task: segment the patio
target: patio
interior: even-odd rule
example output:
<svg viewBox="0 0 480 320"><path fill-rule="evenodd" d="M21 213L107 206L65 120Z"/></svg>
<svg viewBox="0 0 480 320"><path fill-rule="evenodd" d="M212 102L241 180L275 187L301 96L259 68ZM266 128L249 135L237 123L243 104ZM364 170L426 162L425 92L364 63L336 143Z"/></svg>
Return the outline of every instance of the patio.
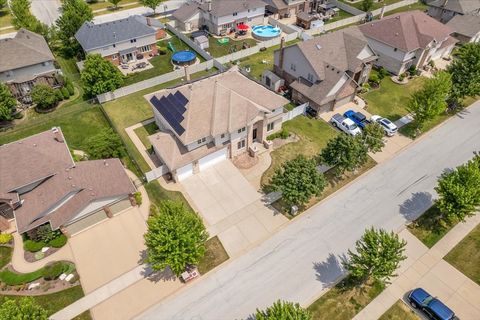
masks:
<svg viewBox="0 0 480 320"><path fill-rule="evenodd" d="M118 66L119 70L123 73L122 74L126 76L126 75L143 71L154 68L153 67L153 66L149 61L149 59L145 58L139 59L135 59L127 63L123 63Z"/></svg>

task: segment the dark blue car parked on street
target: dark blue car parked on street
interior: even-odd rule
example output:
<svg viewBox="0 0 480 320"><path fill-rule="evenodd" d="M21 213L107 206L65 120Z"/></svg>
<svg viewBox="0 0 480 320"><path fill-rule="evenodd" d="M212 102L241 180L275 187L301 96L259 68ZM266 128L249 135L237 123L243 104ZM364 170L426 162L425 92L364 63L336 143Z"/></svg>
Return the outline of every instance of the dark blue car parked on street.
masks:
<svg viewBox="0 0 480 320"><path fill-rule="evenodd" d="M419 288L412 290L408 296L408 300L413 308L417 308L423 311L430 319L441 320L451 320L458 319L455 315L453 311L440 301L432 296L422 288Z"/></svg>
<svg viewBox="0 0 480 320"><path fill-rule="evenodd" d="M344 117L351 119L356 125L362 129L369 123L365 115L360 112L356 112L352 110L349 110L344 113Z"/></svg>

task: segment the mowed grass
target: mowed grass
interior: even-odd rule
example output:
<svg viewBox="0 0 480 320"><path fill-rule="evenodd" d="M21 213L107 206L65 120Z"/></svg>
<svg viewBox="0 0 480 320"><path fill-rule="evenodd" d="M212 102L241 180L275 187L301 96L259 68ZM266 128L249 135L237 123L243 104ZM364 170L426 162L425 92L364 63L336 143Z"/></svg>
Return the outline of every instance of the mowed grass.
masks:
<svg viewBox="0 0 480 320"><path fill-rule="evenodd" d="M204 274L211 270L225 261L229 259L229 257L226 251L217 236L215 236L206 241L206 251L205 255L201 260L198 265L198 269L200 274Z"/></svg>
<svg viewBox="0 0 480 320"><path fill-rule="evenodd" d="M402 0L385 0L381 1L374 1L373 4L372 8L370 10L372 11L380 8L384 6L385 5L389 5L400 1ZM347 4L360 10L362 10L362 2L364 1L360 1L353 3L347 0L339 0L342 2Z"/></svg>
<svg viewBox="0 0 480 320"><path fill-rule="evenodd" d="M13 248L5 246L0 246L0 269L1 269L7 265L11 260L12 255L13 251Z"/></svg>
<svg viewBox="0 0 480 320"><path fill-rule="evenodd" d="M380 88L371 90L367 93L362 95L362 97L368 104L368 113L380 115L394 121L408 114L407 105L410 95L415 91L421 88L422 85L426 78L418 77L411 79L406 85L401 85L394 83L388 75L381 81Z"/></svg>
<svg viewBox="0 0 480 320"><path fill-rule="evenodd" d="M331 320L350 320L369 303L383 291L384 285L380 283L375 283L361 287L347 285L348 280L344 280L332 288L307 308L312 314L314 320L322 320L326 319Z"/></svg>
<svg viewBox="0 0 480 320"><path fill-rule="evenodd" d="M338 14L332 18L328 20L327 20L325 24L333 23L334 22L347 18L352 17L353 15L345 11L340 9L338 12Z"/></svg>
<svg viewBox="0 0 480 320"><path fill-rule="evenodd" d="M230 43L222 44L218 42L219 38L209 37L209 48L205 49L207 51L214 57L221 57L237 51L242 51L244 44L250 47L257 45L257 41L253 39L235 40L230 39L229 42Z"/></svg>
<svg viewBox="0 0 480 320"><path fill-rule="evenodd" d="M0 9L0 28L7 27L12 25L12 17L7 7L2 8L4 9ZM13 29L9 29L10 32L12 32L15 30Z"/></svg>
<svg viewBox="0 0 480 320"><path fill-rule="evenodd" d="M403 301L399 300L382 315L379 319L380 320L419 320L421 319L410 307L406 305Z"/></svg>
<svg viewBox="0 0 480 320"><path fill-rule="evenodd" d="M480 225L477 225L470 233L447 254L444 259L476 283L480 285Z"/></svg>
<svg viewBox="0 0 480 320"><path fill-rule="evenodd" d="M138 128L134 130L135 133L141 141L147 150L151 148L151 144L149 140L148 141L148 137L158 131L158 127L155 122L153 122Z"/></svg>
<svg viewBox="0 0 480 320"><path fill-rule="evenodd" d="M43 295L33 296L32 297L35 301L37 303L45 309L46 309L49 316L64 308L69 305L78 300L84 296L81 286L76 286L56 293ZM0 295L0 305L4 303L8 299L18 300L24 297L22 296ZM74 320L92 320L89 310L74 318Z"/></svg>
<svg viewBox="0 0 480 320"><path fill-rule="evenodd" d="M405 6L389 11L385 13L385 16L392 15L398 13L409 11L417 10L424 11L428 9L428 6L423 3L419 1L420 2L414 3L415 4Z"/></svg>

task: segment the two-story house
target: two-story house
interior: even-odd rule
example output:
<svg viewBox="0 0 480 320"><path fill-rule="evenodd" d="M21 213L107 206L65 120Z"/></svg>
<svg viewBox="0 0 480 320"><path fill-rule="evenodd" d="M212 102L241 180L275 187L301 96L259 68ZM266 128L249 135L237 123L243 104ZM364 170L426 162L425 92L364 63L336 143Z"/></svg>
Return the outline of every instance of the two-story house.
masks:
<svg viewBox="0 0 480 320"><path fill-rule="evenodd" d="M296 15L300 12L310 12L312 5L312 0L262 0L267 4L266 8L267 12L272 13L276 19L279 19L288 17L292 17Z"/></svg>
<svg viewBox="0 0 480 320"><path fill-rule="evenodd" d="M457 15L450 20L446 25L453 30L453 35L461 44L472 42L480 42L480 15L472 15L468 14L466 15Z"/></svg>
<svg viewBox="0 0 480 320"><path fill-rule="evenodd" d="M236 26L243 24L250 26L263 24L263 20L265 11L265 3L260 0L197 0L186 4L173 12L172 16L175 20L175 26L180 30L188 32L201 28L206 28L210 32L217 35L222 35L227 33L232 30L235 30Z"/></svg>
<svg viewBox="0 0 480 320"><path fill-rule="evenodd" d="M292 100L302 103L309 102L310 106L320 112L330 111L353 100L354 96L363 83L367 81L371 68L372 63L377 57L368 44L366 39L356 26L329 33L288 47L282 47L274 52L274 72L279 76L285 79L292 91Z"/></svg>
<svg viewBox="0 0 480 320"><path fill-rule="evenodd" d="M220 161L237 156L246 152L255 154L260 145L266 144L266 137L271 134L281 129L283 118L284 107L289 101L283 97L271 91L240 73L236 66L226 72L174 88L159 91L145 96L153 110L156 123L161 131L148 137L156 155L172 174L174 180L179 181Z"/></svg>
<svg viewBox="0 0 480 320"><path fill-rule="evenodd" d="M458 15L464 15L468 14L473 15L480 15L480 0L431 0L427 1L428 9L428 15L443 23L447 23L449 21L454 17Z"/></svg>
<svg viewBox="0 0 480 320"><path fill-rule="evenodd" d="M93 53L97 53L106 59L117 65L136 61L139 54L147 58L156 55L158 51L156 44L157 40L165 36L164 26L159 21L141 16L136 15L123 19L97 24L93 22L85 22L76 33L75 37L82 47L86 54Z"/></svg>
<svg viewBox="0 0 480 320"><path fill-rule="evenodd" d="M40 83L49 85L53 87L57 87L61 85L58 76L59 71L54 64L54 57L43 37L25 29L20 29L16 34L14 38L0 39L0 82L6 83L15 98L23 103L31 103L30 93L34 85Z"/></svg>
<svg viewBox="0 0 480 320"><path fill-rule="evenodd" d="M420 11L411 11L388 16L380 20L370 22L358 27L368 39L369 44L378 55L378 59L375 64L384 67L389 71L395 74L402 74L412 66L414 66L419 69L425 66L429 61L443 58L449 56L457 40L450 36L454 31L449 27L432 18L425 13Z"/></svg>

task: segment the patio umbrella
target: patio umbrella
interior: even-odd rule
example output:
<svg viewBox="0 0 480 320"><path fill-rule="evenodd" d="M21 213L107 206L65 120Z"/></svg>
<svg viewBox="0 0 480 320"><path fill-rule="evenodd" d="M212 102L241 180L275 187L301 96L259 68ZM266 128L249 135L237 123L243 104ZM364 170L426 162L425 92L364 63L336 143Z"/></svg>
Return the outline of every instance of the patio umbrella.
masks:
<svg viewBox="0 0 480 320"><path fill-rule="evenodd" d="M249 28L249 26L245 24L242 23L242 24L237 25L237 29L241 31L247 31Z"/></svg>

